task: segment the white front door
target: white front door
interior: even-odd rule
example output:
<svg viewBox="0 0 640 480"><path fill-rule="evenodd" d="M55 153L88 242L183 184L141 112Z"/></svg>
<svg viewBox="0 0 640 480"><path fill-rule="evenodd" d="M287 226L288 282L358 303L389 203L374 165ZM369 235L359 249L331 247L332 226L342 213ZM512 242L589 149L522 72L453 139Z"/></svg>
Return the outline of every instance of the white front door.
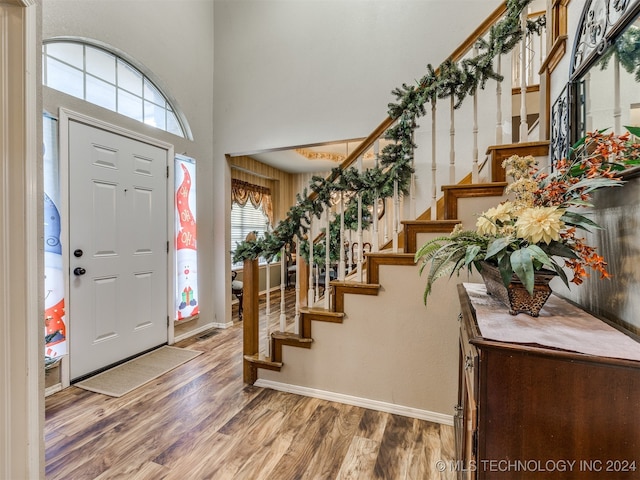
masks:
<svg viewBox="0 0 640 480"><path fill-rule="evenodd" d="M69 306L70 376L72 380L167 342L167 181L168 150L69 119L69 265L70 271Z"/></svg>

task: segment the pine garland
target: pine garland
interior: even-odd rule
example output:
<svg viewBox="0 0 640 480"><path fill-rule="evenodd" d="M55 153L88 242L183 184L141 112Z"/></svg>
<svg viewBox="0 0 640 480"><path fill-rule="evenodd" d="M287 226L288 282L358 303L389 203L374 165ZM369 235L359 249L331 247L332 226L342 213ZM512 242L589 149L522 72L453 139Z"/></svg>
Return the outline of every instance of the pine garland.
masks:
<svg viewBox="0 0 640 480"><path fill-rule="evenodd" d="M317 176L313 177L309 186L315 195L313 199L308 196L306 188L302 196L298 193L296 204L289 209L287 217L276 226L274 230L255 240L238 243L233 254L233 263L261 257L269 261L276 257L284 246L292 243L295 237L302 239L301 254L305 260L309 260L308 239L312 217L320 218L326 207L330 209L332 196L344 192L352 192L351 200L346 206L344 217L345 230L356 230L358 213L357 196L361 196L363 230L371 224L369 209L374 203L376 198L385 199L393 196L395 181L400 195L407 195L411 178L414 171L412 165L415 146L413 138L418 118L426 114L425 104L434 102L439 98L453 97L455 109L459 107L468 95L474 95L478 88L484 88L488 79L503 81L503 76L494 70L493 62L496 57L510 52L521 39L524 33L521 27L520 14L531 0L507 0L507 10L505 16L490 28L488 38L478 40L476 44L478 53L475 57L464 59L457 63L448 59L436 70L431 64L427 65L427 73L414 85L404 84L392 91L397 103L388 104L388 115L397 122L386 131L384 139L392 141L381 150L379 157L379 166L360 173L354 166L344 170L339 167L333 169L328 179ZM340 241L339 236L340 216L336 215L330 223L330 247L334 255L339 255ZM545 25L544 16L536 20L527 22L527 33L540 32ZM324 263L325 245L314 244L314 262Z"/></svg>

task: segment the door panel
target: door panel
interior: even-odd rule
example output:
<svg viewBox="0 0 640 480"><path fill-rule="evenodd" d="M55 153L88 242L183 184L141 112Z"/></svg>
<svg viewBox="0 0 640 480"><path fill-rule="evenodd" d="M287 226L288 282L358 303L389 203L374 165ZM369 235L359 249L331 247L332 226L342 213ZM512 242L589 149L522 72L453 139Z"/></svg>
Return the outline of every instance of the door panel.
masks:
<svg viewBox="0 0 640 480"><path fill-rule="evenodd" d="M167 150L111 132L70 120L69 126L69 237L71 278L69 295L70 353L71 380L77 378L167 342L167 197ZM82 254L74 255L80 249Z"/></svg>

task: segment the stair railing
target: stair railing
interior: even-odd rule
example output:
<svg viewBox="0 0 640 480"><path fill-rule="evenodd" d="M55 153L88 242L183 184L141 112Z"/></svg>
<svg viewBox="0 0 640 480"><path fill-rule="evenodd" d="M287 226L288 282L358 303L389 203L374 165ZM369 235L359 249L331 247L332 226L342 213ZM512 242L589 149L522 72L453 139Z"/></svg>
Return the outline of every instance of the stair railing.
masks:
<svg viewBox="0 0 640 480"><path fill-rule="evenodd" d="M371 149L377 161L380 144L394 138L390 133L394 129L415 129L415 113L406 115L402 114L387 117L370 135L357 146L338 168L324 181L335 184L335 203L328 198L318 198L323 207L313 213L318 219L302 218L306 224L293 233L292 239L298 247L297 263L299 269L303 259L309 258L310 269L304 290L299 286L303 275L296 275L296 320L302 303L300 295L303 290L306 304L311 307L318 298L314 266L323 264L318 257L321 251L324 255L325 292L323 308L330 310L330 273L333 262L338 262L338 281L345 281L350 273L349 267L354 259L345 258L351 251L344 252L344 244L353 245L354 241L361 246L366 242L399 252L401 217L409 215L415 220L416 201L419 197L415 173L414 136L410 137L411 149L391 149L396 157L411 165L411 176L407 186L405 178L401 181L393 165L386 165L383 170L389 182L385 183L389 188L385 195L375 196L373 201L363 202L363 189L358 189L355 195L344 189L344 178L356 163L356 172L363 173L363 157ZM455 85L440 85L439 90L430 92L431 114L431 219L437 219L438 186L458 182L457 174L464 169L472 172L472 181L477 182L480 170L478 156L481 130L478 120L480 109L486 110L486 105L493 103L496 111L495 140L501 143L510 142L510 136L504 132L503 96L500 81L496 81L495 95L485 89L486 78L470 92L473 99L472 113L455 115L464 95L456 100L457 92ZM513 6L526 7L528 0L508 0L494 11L439 68L432 72L435 77L441 75L442 69L451 67L453 63L468 61L467 68L480 68L473 63L478 54L478 48L488 44L487 36L496 33L491 29L504 18L513 14ZM441 175L438 166L438 139L443 131L439 126L437 111L438 97L443 98L452 97L449 103L448 128L449 138L449 173ZM373 222L371 228L363 228L363 215L367 214L369 206L380 199L384 202L385 216ZM357 226L354 232L351 226L345 225L346 206L356 202ZM356 263L357 281L362 282L363 258L361 247ZM324 231L324 248L320 242L308 246L307 238L314 238L317 230ZM464 143L471 146L469 153L456 154L456 144ZM497 55L498 77L503 64L509 57ZM456 165L456 157L471 159L462 166ZM416 88L403 86L408 91L417 91L424 86L420 83ZM524 12L521 28L527 28L527 16ZM494 134L492 125L490 131L491 140L486 143L493 143ZM315 192L308 197L311 201L316 200ZM421 105L417 107L410 105L406 108L424 109ZM383 222L381 230L377 221ZM283 323L281 314L281 327L287 327ZM336 228L338 235L331 234ZM299 197L299 204L305 200ZM512 11L507 11L510 4Z"/></svg>

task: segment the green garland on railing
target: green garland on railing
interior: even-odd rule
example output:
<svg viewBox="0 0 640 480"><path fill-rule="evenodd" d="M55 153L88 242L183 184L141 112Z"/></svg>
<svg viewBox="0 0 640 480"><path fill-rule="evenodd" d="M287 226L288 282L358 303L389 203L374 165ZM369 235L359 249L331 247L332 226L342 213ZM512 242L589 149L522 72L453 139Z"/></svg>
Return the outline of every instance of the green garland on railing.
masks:
<svg viewBox="0 0 640 480"><path fill-rule="evenodd" d="M330 208L332 196L345 191L354 192L345 210L345 229L353 230L357 229L357 194L362 196L362 226L367 229L371 222L368 208L375 202L375 198L385 199L393 196L395 181L400 195L407 194L413 169L412 164L414 148L413 135L418 118L426 114L425 103L453 96L457 109L468 95L474 95L478 88L484 88L488 79L501 81L503 77L494 70L493 62L496 57L512 50L522 37L520 13L532 0L506 0L507 10L505 16L489 29L488 39L479 39L476 43L478 54L472 58L466 58L459 62L447 60L436 70L429 63L426 75L414 86L403 85L391 91L397 102L388 105L389 116L397 122L385 132L384 138L391 141L380 152L378 166L360 173L354 166L344 170L339 167L334 168L328 179L314 175L309 188L315 193L315 198L310 198L305 188L302 196L298 193L296 204L289 209L287 217L276 226L274 230L255 240L238 243L233 254L233 263L262 257L270 262L285 245L292 243L295 237L307 238L313 216L319 219L326 208ZM338 253L340 217L336 216L330 224L331 250ZM536 20L527 22L527 32L539 32L545 25L544 16ZM324 263L324 246L314 246L314 260ZM301 244L302 256L308 261L309 247L304 239Z"/></svg>

